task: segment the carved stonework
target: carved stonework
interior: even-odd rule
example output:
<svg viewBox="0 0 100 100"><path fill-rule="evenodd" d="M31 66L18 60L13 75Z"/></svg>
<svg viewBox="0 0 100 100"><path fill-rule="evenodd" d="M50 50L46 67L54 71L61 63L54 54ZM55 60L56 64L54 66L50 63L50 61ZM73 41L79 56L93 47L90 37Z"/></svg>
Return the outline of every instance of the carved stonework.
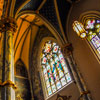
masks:
<svg viewBox="0 0 100 100"><path fill-rule="evenodd" d="M68 56L72 53L73 49L72 44L70 43L68 43L64 45L61 49L62 49L62 54L63 52L64 57Z"/></svg>
<svg viewBox="0 0 100 100"><path fill-rule="evenodd" d="M8 18L1 18L0 23L0 31L2 32L9 31L16 32L17 26L16 20L15 19L11 17L6 17Z"/></svg>
<svg viewBox="0 0 100 100"><path fill-rule="evenodd" d="M57 97L57 99L55 100L71 100L69 99L73 96L62 96L58 94Z"/></svg>

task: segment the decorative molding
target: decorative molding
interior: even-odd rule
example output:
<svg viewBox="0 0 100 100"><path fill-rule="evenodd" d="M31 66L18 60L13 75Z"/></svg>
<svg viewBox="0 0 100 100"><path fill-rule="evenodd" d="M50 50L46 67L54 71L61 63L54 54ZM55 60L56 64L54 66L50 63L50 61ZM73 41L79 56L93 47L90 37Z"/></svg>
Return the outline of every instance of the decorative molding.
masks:
<svg viewBox="0 0 100 100"><path fill-rule="evenodd" d="M100 19L100 12L98 11L88 11L83 13L82 13L79 18L79 21L83 23L81 24L85 24L86 20L90 18L99 19Z"/></svg>
<svg viewBox="0 0 100 100"><path fill-rule="evenodd" d="M65 57L71 55L73 50L72 44L70 43L68 43L66 44L61 47L62 51L62 52Z"/></svg>
<svg viewBox="0 0 100 100"><path fill-rule="evenodd" d="M81 94L79 98L78 99L78 100L82 100L80 99L85 95L90 94L90 91L84 91L79 94Z"/></svg>
<svg viewBox="0 0 100 100"><path fill-rule="evenodd" d="M12 82L12 81L8 80L2 83L0 81L0 87L5 87L6 86L14 88L12 89L17 89L16 85Z"/></svg>
<svg viewBox="0 0 100 100"><path fill-rule="evenodd" d="M58 93L57 98L56 100L70 100L72 96L62 96L59 94Z"/></svg>
<svg viewBox="0 0 100 100"><path fill-rule="evenodd" d="M15 19L11 17L4 17L6 18L1 18L0 23L0 30L1 32L10 31L16 32L17 28L17 24Z"/></svg>

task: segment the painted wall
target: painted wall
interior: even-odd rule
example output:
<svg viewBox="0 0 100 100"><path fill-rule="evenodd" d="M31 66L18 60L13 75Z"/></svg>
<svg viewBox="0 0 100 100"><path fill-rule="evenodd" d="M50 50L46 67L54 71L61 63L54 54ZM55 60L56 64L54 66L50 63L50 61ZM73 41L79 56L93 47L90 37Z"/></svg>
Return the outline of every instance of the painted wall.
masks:
<svg viewBox="0 0 100 100"><path fill-rule="evenodd" d="M100 9L100 0L82 0L76 4L74 4L70 14L68 25L68 28L67 28L66 29L69 41L72 43L74 50L73 52L74 58L81 73L87 86L90 91L92 95L93 100L100 100L100 64L97 60L93 53L88 45L85 40L81 40L76 34L73 30L72 27L72 25L73 21L78 20L81 14L88 11L95 11L93 10L99 11ZM66 26L67 27L67 24Z"/></svg>

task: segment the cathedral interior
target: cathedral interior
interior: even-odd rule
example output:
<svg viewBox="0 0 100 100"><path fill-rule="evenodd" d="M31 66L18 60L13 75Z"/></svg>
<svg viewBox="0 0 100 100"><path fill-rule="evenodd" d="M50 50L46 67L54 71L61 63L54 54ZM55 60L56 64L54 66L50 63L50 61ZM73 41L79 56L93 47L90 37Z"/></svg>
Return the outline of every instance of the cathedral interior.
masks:
<svg viewBox="0 0 100 100"><path fill-rule="evenodd" d="M100 100L100 0L0 0L0 100Z"/></svg>

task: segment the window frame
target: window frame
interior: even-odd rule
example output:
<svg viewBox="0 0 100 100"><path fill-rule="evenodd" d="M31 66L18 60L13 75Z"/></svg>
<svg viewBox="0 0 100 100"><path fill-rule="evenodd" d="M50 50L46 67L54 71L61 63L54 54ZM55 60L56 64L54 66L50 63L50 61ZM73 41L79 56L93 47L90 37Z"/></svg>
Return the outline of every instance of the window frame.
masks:
<svg viewBox="0 0 100 100"><path fill-rule="evenodd" d="M55 91L55 92L48 96L48 94L47 94L47 90L46 91L45 80L44 80L44 77L42 72L42 69L41 69L41 52L42 52L42 49L41 49L47 41L49 41L49 40L58 44L57 45L61 47L57 41L54 38L50 37L49 38L48 37L43 39L41 42L40 46L39 47L41 48L39 49L40 50L38 54L39 56L38 56L39 58L38 59L39 59L39 63L38 64L39 64L40 79L41 79L41 83L42 83L43 95L44 95L44 99L46 100L52 97L53 96L55 95L73 82L73 78L72 78L71 72L70 72L69 67L67 67L67 66L70 66L67 64L66 59L64 58L65 62L67 66L66 66L68 70L69 75L70 73L71 81L65 84L64 86L62 86L61 88ZM63 55L63 57L65 56L62 54ZM62 53L62 52L61 52Z"/></svg>

